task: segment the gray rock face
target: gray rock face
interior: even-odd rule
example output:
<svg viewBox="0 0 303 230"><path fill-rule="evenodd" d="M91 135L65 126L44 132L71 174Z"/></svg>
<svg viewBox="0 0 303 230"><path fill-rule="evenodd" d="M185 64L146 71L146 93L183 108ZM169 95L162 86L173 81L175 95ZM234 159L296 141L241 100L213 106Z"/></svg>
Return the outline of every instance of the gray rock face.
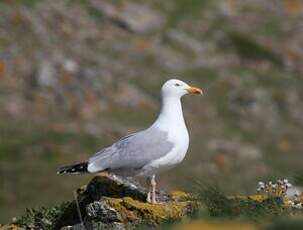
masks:
<svg viewBox="0 0 303 230"><path fill-rule="evenodd" d="M93 220L100 221L104 223L119 222L123 221L120 215L115 209L111 207L103 200L98 200L100 201L95 201L86 206L86 209L87 217Z"/></svg>

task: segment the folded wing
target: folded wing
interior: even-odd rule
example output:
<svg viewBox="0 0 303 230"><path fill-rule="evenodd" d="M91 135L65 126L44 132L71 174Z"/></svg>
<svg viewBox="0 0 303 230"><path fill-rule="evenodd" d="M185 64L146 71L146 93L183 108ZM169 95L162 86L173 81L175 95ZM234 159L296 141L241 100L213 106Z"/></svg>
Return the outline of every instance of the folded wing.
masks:
<svg viewBox="0 0 303 230"><path fill-rule="evenodd" d="M129 169L139 169L143 167L151 162L164 156L171 151L174 146L172 142L168 141L168 136L167 132L161 131L156 128L152 127L137 133L132 134L123 138L111 146L102 150L98 152L89 159L88 164L88 171L92 173L101 171L106 170Z"/></svg>

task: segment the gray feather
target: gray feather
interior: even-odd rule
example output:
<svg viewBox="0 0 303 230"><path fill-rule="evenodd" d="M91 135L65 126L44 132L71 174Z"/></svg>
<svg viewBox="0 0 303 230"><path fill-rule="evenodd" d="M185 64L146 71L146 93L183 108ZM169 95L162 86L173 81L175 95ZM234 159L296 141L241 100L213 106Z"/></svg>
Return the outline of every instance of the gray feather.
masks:
<svg viewBox="0 0 303 230"><path fill-rule="evenodd" d="M103 149L90 158L88 162L88 171L92 172L96 172L106 170L133 169L139 169L143 167L149 163L166 155L173 147L173 143L167 140L168 136L167 132L164 132L153 127L133 134L132 134L121 139L110 147Z"/></svg>

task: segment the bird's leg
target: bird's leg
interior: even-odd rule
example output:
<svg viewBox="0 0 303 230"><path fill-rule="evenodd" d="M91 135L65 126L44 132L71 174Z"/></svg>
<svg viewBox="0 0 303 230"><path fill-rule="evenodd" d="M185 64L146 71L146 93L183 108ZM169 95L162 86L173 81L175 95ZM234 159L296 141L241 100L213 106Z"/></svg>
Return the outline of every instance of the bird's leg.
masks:
<svg viewBox="0 0 303 230"><path fill-rule="evenodd" d="M151 196L151 177L148 177L146 181L146 182L148 189L147 197L146 201L149 203L152 203Z"/></svg>
<svg viewBox="0 0 303 230"><path fill-rule="evenodd" d="M155 175L152 175L150 183L151 183L151 189L152 187L151 196L151 203L153 204L157 204L156 195L156 182Z"/></svg>

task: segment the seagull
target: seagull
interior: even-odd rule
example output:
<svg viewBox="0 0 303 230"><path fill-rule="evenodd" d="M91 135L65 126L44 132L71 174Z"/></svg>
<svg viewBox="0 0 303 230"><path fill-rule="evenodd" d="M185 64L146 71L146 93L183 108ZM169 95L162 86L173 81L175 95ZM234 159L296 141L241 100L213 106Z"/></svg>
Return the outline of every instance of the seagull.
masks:
<svg viewBox="0 0 303 230"><path fill-rule="evenodd" d="M189 94L204 94L200 88L190 86L181 80L172 79L165 82L161 89L161 109L157 118L149 128L129 135L122 138L112 145L101 150L96 153L85 162L67 166L61 167L57 173L63 174L97 173L106 172L125 177L142 177L146 179L148 185L147 202L153 204L157 204L156 193L156 174L172 168L181 162L184 158L187 152L189 145L189 134L184 120L181 101L182 96Z"/></svg>

